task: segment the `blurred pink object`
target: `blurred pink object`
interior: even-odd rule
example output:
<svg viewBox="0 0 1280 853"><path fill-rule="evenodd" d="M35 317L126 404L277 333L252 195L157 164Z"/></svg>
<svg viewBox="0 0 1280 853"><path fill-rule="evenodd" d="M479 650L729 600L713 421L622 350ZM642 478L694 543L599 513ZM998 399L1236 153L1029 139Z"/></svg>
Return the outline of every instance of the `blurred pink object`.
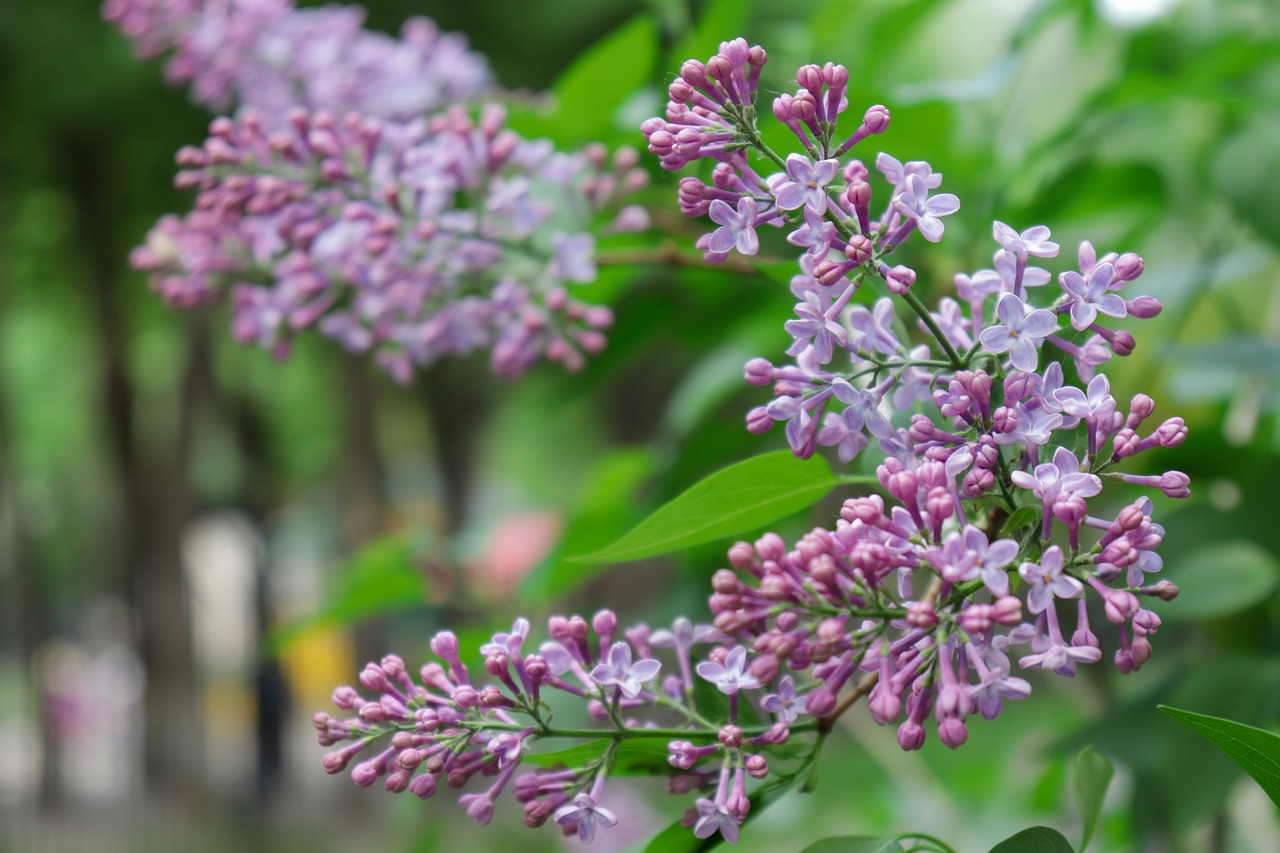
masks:
<svg viewBox="0 0 1280 853"><path fill-rule="evenodd" d="M475 591L497 600L509 599L524 577L545 558L557 541L564 524L559 513L553 510L536 510L508 514L499 518L490 531L479 554L467 567L467 576Z"/></svg>

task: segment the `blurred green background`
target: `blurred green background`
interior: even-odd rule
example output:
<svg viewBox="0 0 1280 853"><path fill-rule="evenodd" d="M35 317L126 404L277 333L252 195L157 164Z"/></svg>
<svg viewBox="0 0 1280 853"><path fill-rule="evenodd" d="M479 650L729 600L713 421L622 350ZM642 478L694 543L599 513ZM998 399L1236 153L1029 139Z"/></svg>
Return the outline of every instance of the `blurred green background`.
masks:
<svg viewBox="0 0 1280 853"><path fill-rule="evenodd" d="M582 296L612 304L619 318L605 354L575 376L544 365L514 385L491 378L480 361L443 363L402 389L326 340L305 339L287 363L230 341L226 308L169 312L126 261L156 217L190 204L171 184L173 151L201 140L210 115L162 82L158 61L137 62L91 0L11 0L0 8L0 848L18 850L430 850L452 845L559 847L554 830L524 831L510 802L487 830L470 825L446 793L426 804L323 776L309 721L333 687L390 647L415 660L438 627L453 625L468 644L522 615L616 607L625 622L699 613L727 542L644 564L591 568L562 559L603 545L707 472L782 444L746 434L741 417L763 397L741 380L741 363L756 354L780 361L791 300L786 243L766 240L762 273L629 261L665 244L689 250L700 228L677 215L674 178L657 173L648 198L658 230L602 244L613 260ZM466 34L509 89L547 90L585 50L639 43L591 93L549 108L516 107L513 124L568 146L601 137L611 145L641 145L638 122L660 111L666 82L685 57L707 58L720 40L742 34L770 51L763 89L786 91L799 64L832 60L849 66L851 109L884 102L894 122L868 149L931 162L963 204L940 246L911 259L926 290L947 292L953 274L990 265L990 220L1051 226L1067 261L1079 240L1146 258L1138 289L1164 301L1164 314L1134 327L1139 349L1107 370L1119 398L1144 390L1192 429L1187 445L1140 462L1192 475L1193 497L1160 503L1167 577L1182 586L1143 672L1123 678L1101 665L1071 681L1049 678L992 724L975 719L966 748L905 754L861 712L826 751L816 794L790 796L752 824L743 849L794 850L825 835L923 830L975 851L1035 822L1074 832L1068 759L1091 743L1119 766L1094 850L1277 851L1280 833L1275 807L1213 747L1153 710L1158 702L1274 728L1280 720L1280 526L1275 521L1280 418L1280 5L1264 0L861 1L488 1L480 5L372 0L368 25L391 32L414 13ZM630 833L602 833L595 846L640 842L684 808L654 785L636 785ZM790 536L831 519L831 503L780 526Z"/></svg>

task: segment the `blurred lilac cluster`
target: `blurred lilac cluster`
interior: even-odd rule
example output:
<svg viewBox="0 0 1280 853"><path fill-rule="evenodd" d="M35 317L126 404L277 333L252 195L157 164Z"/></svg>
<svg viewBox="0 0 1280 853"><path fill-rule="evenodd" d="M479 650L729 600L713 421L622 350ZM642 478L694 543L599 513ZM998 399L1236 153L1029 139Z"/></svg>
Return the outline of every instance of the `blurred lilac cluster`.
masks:
<svg viewBox="0 0 1280 853"><path fill-rule="evenodd" d="M104 0L102 15L131 39L139 55L147 57L170 52L165 74L174 85L190 83L194 99L218 111L239 105L257 108L273 128L284 125L286 112L293 107L329 110L339 115L351 111L386 120L409 121L452 104L481 98L493 83L485 58L469 50L463 36L441 33L432 21L418 17L405 22L399 39L363 28L364 12L360 7L332 5L313 9L295 9L292 0Z"/></svg>
<svg viewBox="0 0 1280 853"><path fill-rule="evenodd" d="M595 235L648 227L645 210L621 202L648 180L630 148L611 156L599 145L568 154L508 130L502 107L482 101L491 80L483 60L421 18L408 22L399 40L365 30L357 7L298 10L278 0L108 0L103 10L146 54L173 51L168 74L176 81L191 81L197 99L213 106L240 105L237 117L216 119L203 146L180 151L177 184L198 191L193 211L161 219L131 258L170 304L185 308L230 292L235 337L287 356L294 334L313 327L355 352L371 352L396 381L409 382L416 366L486 348L495 374L514 379L542 356L573 369L604 346L610 311L571 299L568 287L595 280Z"/></svg>

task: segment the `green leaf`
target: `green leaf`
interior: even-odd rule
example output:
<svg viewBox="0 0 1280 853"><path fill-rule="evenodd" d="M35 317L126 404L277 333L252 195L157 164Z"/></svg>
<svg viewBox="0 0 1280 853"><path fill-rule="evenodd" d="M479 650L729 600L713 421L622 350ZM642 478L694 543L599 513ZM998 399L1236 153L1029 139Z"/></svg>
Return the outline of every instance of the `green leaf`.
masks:
<svg viewBox="0 0 1280 853"><path fill-rule="evenodd" d="M1029 505L1023 505L1013 512L1006 521L1002 529L1003 533L1009 533L1036 523L1039 519L1042 510L1038 507Z"/></svg>
<svg viewBox="0 0 1280 853"><path fill-rule="evenodd" d="M704 62L717 51L720 43L741 33L753 5L751 0L711 0L698 20L695 28L669 54L668 66L677 70L685 60L696 59Z"/></svg>
<svg viewBox="0 0 1280 853"><path fill-rule="evenodd" d="M1084 851L1088 846L1097 823L1103 801L1114 772L1112 764L1108 758L1088 745L1077 754L1075 766L1074 792L1083 823L1082 838L1079 850Z"/></svg>
<svg viewBox="0 0 1280 853"><path fill-rule="evenodd" d="M1212 742L1255 780L1275 803L1280 807L1280 736L1264 730L1230 720L1196 713L1160 705L1160 710L1188 726Z"/></svg>
<svg viewBox="0 0 1280 853"><path fill-rule="evenodd" d="M902 853L903 849L900 843L894 838L889 838L866 836L843 836L823 839L805 848L801 853Z"/></svg>
<svg viewBox="0 0 1280 853"><path fill-rule="evenodd" d="M657 58L657 34L655 25L648 15L638 15L596 43L576 60L558 79L553 89L557 106L551 115L512 114L510 125L525 135L547 135L561 143L578 143L607 137L614 128L618 105L623 104L633 92L649 81Z"/></svg>
<svg viewBox="0 0 1280 853"><path fill-rule="evenodd" d="M671 769L668 760L668 737L632 738L622 741L614 753L614 764L610 776L640 776L644 777L665 776ZM544 767L563 765L571 768L582 767L599 758L604 754L610 743L607 738L583 743L561 750L543 753L535 751L526 751L523 760L527 763Z"/></svg>
<svg viewBox="0 0 1280 853"><path fill-rule="evenodd" d="M394 612L420 606L424 599L424 578L414 563L415 554L421 553L422 543L402 533L375 538L356 551L339 569L326 598L326 603L315 613L281 627L268 638L268 645L279 651L306 630L323 625L349 624L374 615Z"/></svg>
<svg viewBox="0 0 1280 853"><path fill-rule="evenodd" d="M988 853L1075 853L1071 845L1061 833L1049 827L1036 826L1021 831L1001 842L991 849Z"/></svg>
<svg viewBox="0 0 1280 853"><path fill-rule="evenodd" d="M616 542L600 551L572 558L581 562L623 562L666 553L754 530L808 507L846 480L836 477L825 460L817 457L805 461L795 458L790 451L779 451L752 458L720 470L699 482L655 512Z"/></svg>
<svg viewBox="0 0 1280 853"><path fill-rule="evenodd" d="M1181 591L1177 598L1161 607L1160 614L1164 621L1213 618L1233 614L1267 600L1280 584L1280 565L1272 554L1254 543L1243 540L1218 544L1197 550L1167 567L1164 576L1178 585Z"/></svg>
<svg viewBox="0 0 1280 853"><path fill-rule="evenodd" d="M1214 167L1214 184L1234 209L1237 214L1274 245L1280 245L1280 195L1268 190L1280 177L1280 154L1274 143L1280 131L1280 121L1269 115L1257 114L1219 148ZM1240 168L1241 163L1249 163L1249 169Z"/></svg>

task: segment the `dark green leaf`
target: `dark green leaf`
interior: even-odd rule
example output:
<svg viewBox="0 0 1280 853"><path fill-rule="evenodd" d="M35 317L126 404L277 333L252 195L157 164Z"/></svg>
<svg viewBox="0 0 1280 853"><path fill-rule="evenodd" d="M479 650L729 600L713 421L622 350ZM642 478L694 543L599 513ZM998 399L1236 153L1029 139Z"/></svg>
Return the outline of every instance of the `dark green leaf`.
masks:
<svg viewBox="0 0 1280 853"><path fill-rule="evenodd" d="M1180 587L1181 593L1175 600L1161 606L1160 615L1163 620L1215 618L1238 612L1268 599L1275 591L1280 580L1280 566L1273 555L1259 546L1244 540L1217 544L1196 551L1168 566L1165 575Z"/></svg>
<svg viewBox="0 0 1280 853"><path fill-rule="evenodd" d="M1071 845L1061 833L1049 827L1035 826L1021 831L991 848L990 853L1075 853Z"/></svg>
<svg viewBox="0 0 1280 853"><path fill-rule="evenodd" d="M610 776L665 776L671 769L668 759L668 744L671 738L665 737L635 738L622 741L614 754L614 763ZM535 751L526 752L523 760L527 763L545 767L563 765L571 768L582 767L602 756L610 743L606 738L580 744L561 750L542 753Z"/></svg>
<svg viewBox="0 0 1280 853"><path fill-rule="evenodd" d="M801 853L902 853L903 849L900 843L894 838L889 838L866 836L845 836L825 838L805 848Z"/></svg>
<svg viewBox="0 0 1280 853"><path fill-rule="evenodd" d="M696 59L704 62L717 51L720 43L741 33L751 8L751 0L711 0L698 20L695 29L671 51L668 66L677 70L685 60Z"/></svg>
<svg viewBox="0 0 1280 853"><path fill-rule="evenodd" d="M548 116L525 114L512 115L511 125L517 130L528 135L547 135L562 143L576 143L607 137L614 126L617 107L649 80L657 57L657 35L654 23L648 15L639 15L619 27L580 56L560 77L553 88L556 101L554 113Z"/></svg>
<svg viewBox="0 0 1280 853"><path fill-rule="evenodd" d="M1097 823L1102 803L1114 772L1112 764L1108 758L1091 747L1086 747L1077 754L1075 765L1074 791L1078 807L1080 811L1083 825L1080 851L1084 851L1088 846Z"/></svg>
<svg viewBox="0 0 1280 853"><path fill-rule="evenodd" d="M1267 731L1230 720L1196 713L1161 705L1160 710L1190 727L1215 744L1256 781L1276 804L1280 807L1280 736Z"/></svg>
<svg viewBox="0 0 1280 853"><path fill-rule="evenodd" d="M1010 533L1038 522L1041 512L1041 508L1029 505L1024 505L1012 513L1006 521L1002 529L1003 533Z"/></svg>
<svg viewBox="0 0 1280 853"><path fill-rule="evenodd" d="M582 562L622 562L657 555L751 531L810 506L841 482L823 459L798 460L788 451L779 451L748 459L712 474L660 508L614 544L599 551L574 558Z"/></svg>

